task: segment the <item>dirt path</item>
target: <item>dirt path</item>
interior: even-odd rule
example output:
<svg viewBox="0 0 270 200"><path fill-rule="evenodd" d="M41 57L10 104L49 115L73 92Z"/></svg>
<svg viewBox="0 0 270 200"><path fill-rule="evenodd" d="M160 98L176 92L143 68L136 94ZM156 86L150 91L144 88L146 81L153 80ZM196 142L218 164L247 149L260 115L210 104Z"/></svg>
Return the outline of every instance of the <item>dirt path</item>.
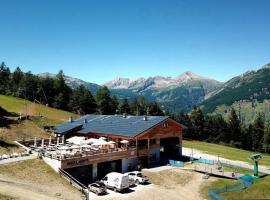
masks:
<svg viewBox="0 0 270 200"><path fill-rule="evenodd" d="M1 176L0 179L0 193L3 194L11 196L17 198L21 200L57 200L62 199L69 200L82 199L76 194L73 195L69 193L70 197L67 198L67 195L62 196L61 194L55 193L53 192L53 188L51 188L51 191L46 188L44 189L34 185L18 181L8 177L5 177Z"/></svg>
<svg viewBox="0 0 270 200"><path fill-rule="evenodd" d="M201 200L203 199L200 195L201 188L205 183L211 180L206 180L202 179L202 174L186 171L179 168L175 168L170 166L164 166L158 168L148 169L146 173L152 181L152 184L148 185L140 185L131 189L132 191L128 193L123 194L114 192L109 190L109 195L101 196L98 197L93 194L91 196L91 200L168 200Z"/></svg>

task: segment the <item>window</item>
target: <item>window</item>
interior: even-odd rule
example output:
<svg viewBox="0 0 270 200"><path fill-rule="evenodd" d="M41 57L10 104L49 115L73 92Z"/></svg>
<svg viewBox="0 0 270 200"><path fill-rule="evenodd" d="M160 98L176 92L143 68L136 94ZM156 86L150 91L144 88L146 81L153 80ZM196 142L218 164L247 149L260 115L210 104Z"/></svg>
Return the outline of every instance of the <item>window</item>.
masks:
<svg viewBox="0 0 270 200"><path fill-rule="evenodd" d="M163 128L168 128L168 122L164 122L163 124Z"/></svg>

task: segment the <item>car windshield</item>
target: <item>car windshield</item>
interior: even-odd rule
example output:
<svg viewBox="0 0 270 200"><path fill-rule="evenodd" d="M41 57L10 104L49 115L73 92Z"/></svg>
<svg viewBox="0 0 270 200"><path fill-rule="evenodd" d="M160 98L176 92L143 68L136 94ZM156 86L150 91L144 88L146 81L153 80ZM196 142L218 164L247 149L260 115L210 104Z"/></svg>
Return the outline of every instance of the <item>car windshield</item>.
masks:
<svg viewBox="0 0 270 200"><path fill-rule="evenodd" d="M142 173L138 173L137 175L138 177L142 177L143 176Z"/></svg>
<svg viewBox="0 0 270 200"><path fill-rule="evenodd" d="M104 187L105 185L106 184L100 182L96 184L100 187Z"/></svg>

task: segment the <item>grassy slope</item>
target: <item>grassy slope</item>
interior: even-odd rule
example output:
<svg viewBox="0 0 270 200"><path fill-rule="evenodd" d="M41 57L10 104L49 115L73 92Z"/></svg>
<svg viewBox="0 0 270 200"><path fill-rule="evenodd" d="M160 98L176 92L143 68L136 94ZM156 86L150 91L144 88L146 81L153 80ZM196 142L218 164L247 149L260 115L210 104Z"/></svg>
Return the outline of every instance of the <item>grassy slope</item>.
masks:
<svg viewBox="0 0 270 200"><path fill-rule="evenodd" d="M270 175L266 177L262 178L255 182L250 188L237 192L230 192L220 194L227 200L240 199L266 199L270 197ZM238 183L237 181L233 180L221 179L219 179L215 181L210 183L211 184L205 185L202 189L202 196L206 198L207 199L211 199L208 195L208 188L219 188L223 187L227 185L233 185Z"/></svg>
<svg viewBox="0 0 270 200"><path fill-rule="evenodd" d="M3 175L5 177L10 177L14 180L17 180L33 187L33 190L39 190L37 191L43 190L44 192L48 191L48 194L58 194L56 193L62 194L62 199L72 199L72 196L76 199L80 199L75 197L80 197L80 193L65 180L62 178L45 163L41 160L35 159L37 160L31 160L23 161L7 164L0 165L0 175Z"/></svg>
<svg viewBox="0 0 270 200"><path fill-rule="evenodd" d="M0 131L0 155L5 153L20 152L24 150L19 146L15 145L13 141L23 139L33 139L34 137L41 138L48 138L50 134L37 126L34 122L29 120L26 120L18 124L12 124L7 127L1 128Z"/></svg>
<svg viewBox="0 0 270 200"><path fill-rule="evenodd" d="M45 125L55 125L61 123L65 121L71 116L76 119L79 116L72 113L44 106L45 105L35 104L29 101L21 99L8 96L0 95L0 106L9 112L27 114L33 116L43 116L41 117L35 117L31 120L26 120L20 123L15 122L9 125L8 127L0 128L0 155L6 153L18 152L23 151L19 146L14 145L13 141L21 139L33 139L34 137L43 138L49 137L49 133L45 132L41 127Z"/></svg>
<svg viewBox="0 0 270 200"><path fill-rule="evenodd" d="M264 116L265 120L266 121L270 121L270 102L269 100L265 100L262 102L258 102L254 104L254 107L252 107L252 102L241 102L240 104L240 108L241 118L244 123L247 124L253 123L258 113L260 113ZM239 110L239 103L235 103L230 106L222 105L218 106L214 113L215 114L220 114L226 119L228 119L230 113L230 109L233 108L238 112Z"/></svg>
<svg viewBox="0 0 270 200"><path fill-rule="evenodd" d="M17 199L9 196L3 195L5 194L0 194L0 200L13 200Z"/></svg>
<svg viewBox="0 0 270 200"><path fill-rule="evenodd" d="M78 115L65 111L56 109L42 105L34 103L31 102L26 100L8 96L0 95L0 106L9 112L12 112L26 114L36 116L42 116L48 119L50 123L50 124L55 125L62 122L67 121L70 116L71 116L77 119Z"/></svg>
<svg viewBox="0 0 270 200"><path fill-rule="evenodd" d="M248 158L249 158L250 155L254 153L254 152L243 150L231 147L215 144L208 143L204 142L196 141L191 141L183 140L183 146L185 147L197 149L209 154L215 155L219 155L219 156L227 159L244 161L245 162L249 162ZM263 158L259 163L266 166L270 166L270 156L269 154L265 154L264 153Z"/></svg>

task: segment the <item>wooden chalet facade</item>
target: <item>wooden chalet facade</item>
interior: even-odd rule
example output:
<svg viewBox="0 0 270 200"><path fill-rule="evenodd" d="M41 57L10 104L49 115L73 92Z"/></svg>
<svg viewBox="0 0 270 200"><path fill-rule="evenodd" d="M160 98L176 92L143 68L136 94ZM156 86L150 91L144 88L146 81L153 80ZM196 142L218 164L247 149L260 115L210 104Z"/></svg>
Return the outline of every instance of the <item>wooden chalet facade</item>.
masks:
<svg viewBox="0 0 270 200"><path fill-rule="evenodd" d="M168 117L164 116L136 116L102 115L87 115L73 121L72 120L57 127L55 127L54 132L56 136L61 137L64 135L66 139L73 136L83 136L87 138L94 138L105 137L109 141L114 141L116 145L116 149L112 151L109 150L99 155L83 156L76 158L61 160L60 168L69 170L76 167L87 166L91 166L91 175L94 180L103 176L110 171L126 172L130 170L137 170L138 167L150 167L162 163L167 163L168 159L179 160L182 153L182 132L185 127ZM120 142L124 140L129 142L125 145Z"/></svg>

